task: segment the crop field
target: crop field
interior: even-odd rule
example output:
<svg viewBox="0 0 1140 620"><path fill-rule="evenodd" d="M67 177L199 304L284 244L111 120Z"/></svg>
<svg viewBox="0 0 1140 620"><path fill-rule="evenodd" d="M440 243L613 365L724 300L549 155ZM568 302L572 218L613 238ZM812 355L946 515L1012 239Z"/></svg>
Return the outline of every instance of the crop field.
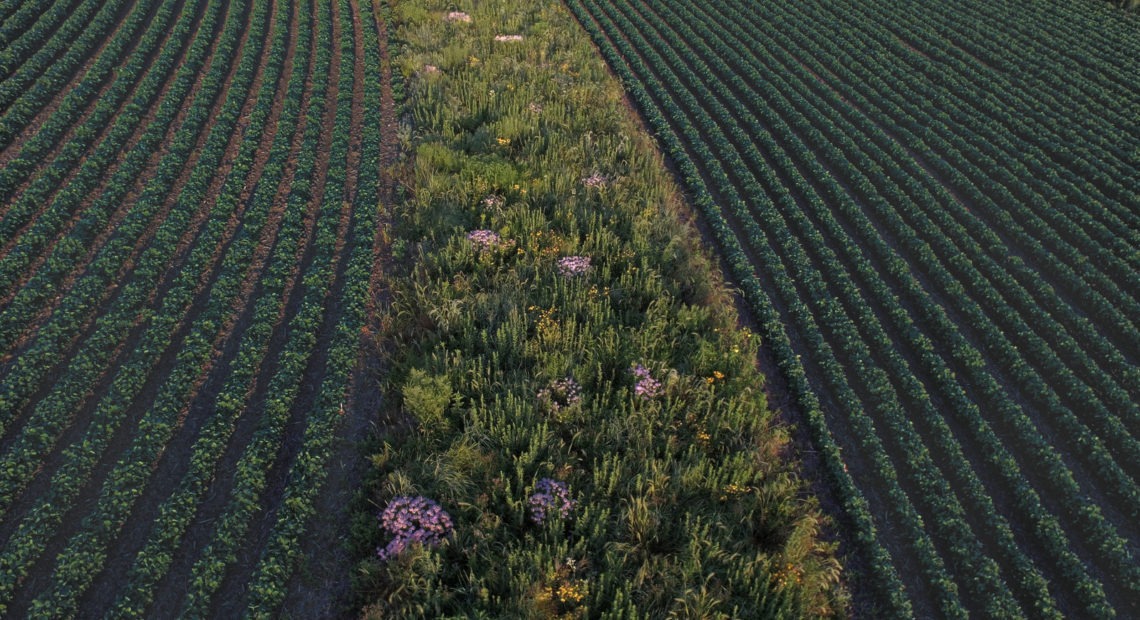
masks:
<svg viewBox="0 0 1140 620"><path fill-rule="evenodd" d="M847 553L880 615L921 617L1137 617L1140 613L1140 179L1140 74L1131 60L1140 48L1140 22L1105 3L975 1L919 2L570 1L569 5L643 114L701 212L790 392L837 507Z"/></svg>
<svg viewBox="0 0 1140 620"><path fill-rule="evenodd" d="M292 617L747 618L858 617L1140 618L1140 174L1140 20L1109 2L1046 0L859 1L503 0L0 0L0 617Z"/></svg>
<svg viewBox="0 0 1140 620"><path fill-rule="evenodd" d="M3 2L0 8L0 443L0 616L208 617L273 614L288 594L322 484L333 467L346 412L354 412L349 387L359 353L359 334L370 312L380 200L387 193L381 163L392 156L393 111L382 22L369 1L63 0L56 2Z"/></svg>

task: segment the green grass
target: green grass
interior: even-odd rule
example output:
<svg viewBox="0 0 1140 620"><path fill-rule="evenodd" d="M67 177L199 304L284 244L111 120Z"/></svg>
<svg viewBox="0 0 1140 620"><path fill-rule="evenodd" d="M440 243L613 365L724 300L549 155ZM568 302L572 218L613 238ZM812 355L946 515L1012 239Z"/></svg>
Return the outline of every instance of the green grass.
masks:
<svg viewBox="0 0 1140 620"><path fill-rule="evenodd" d="M621 90L573 18L557 2L453 4L416 1L391 6L395 56L406 90L408 195L396 206L389 324L384 334L389 363L383 378L388 421L372 452L374 468L353 527L361 557L356 590L366 614L378 617L448 616L487 617L788 617L842 615L847 605L833 546L820 537L825 521L789 461L786 430L775 423L755 364L758 338L739 327L731 297L696 239L659 157L622 102ZM437 548L413 547L386 563L374 551L389 542L376 516L395 497L417 495L437 500L455 522L454 534ZM577 505L568 516L534 524L526 502L542 477L566 482ZM577 277L561 276L558 261L569 256L589 257L591 269ZM657 397L637 394L636 365L643 365L661 385ZM555 382L570 377L582 388L579 401L561 396ZM475 230L492 230L500 241L482 249L467 238ZM456 7L471 14L470 23L445 19ZM522 41L494 41L497 35L517 35Z"/></svg>

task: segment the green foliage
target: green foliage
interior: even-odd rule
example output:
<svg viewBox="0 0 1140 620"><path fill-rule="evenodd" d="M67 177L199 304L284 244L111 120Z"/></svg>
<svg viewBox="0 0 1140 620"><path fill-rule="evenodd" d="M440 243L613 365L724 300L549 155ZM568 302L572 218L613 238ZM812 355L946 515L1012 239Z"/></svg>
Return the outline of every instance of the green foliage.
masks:
<svg viewBox="0 0 1140 620"><path fill-rule="evenodd" d="M1113 520L1082 494L1096 487L1121 515L1137 515L1140 499L1134 467L1140 445L1127 427L1139 419L1140 378L1125 358L1137 350L1136 297L1123 291L1138 284L1135 260L1110 248L1135 244L1127 206L1136 204L1136 191L1119 182L1128 168L1126 151L1102 139L1123 108L1136 109L1130 82L1095 42L1127 31L1127 19L1067 3L1038 2L1027 17L1024 4L864 2L843 7L822 3L699 3L671 0L613 3L588 0L568 2L652 126L709 223L806 420L868 568L865 577L885 615L1061 616L1060 582L1083 614L1104 618L1134 609L1140 574L1124 542L1136 535L1127 518ZM1062 116L1099 128L1068 132L1064 148L1082 156L1054 155ZM1047 69L1028 81L1008 79L1026 56ZM1103 585L1078 556L1083 543L1094 549L1082 556L1118 578ZM1053 36L1072 39L1074 55L1055 53L1040 42ZM907 548L907 574L895 568L886 544ZM1031 543L1014 537L1018 525L1034 532ZM1096 20L1117 31L1111 36L1089 26ZM1068 498L1050 510L1043 499L1055 495Z"/></svg>
<svg viewBox="0 0 1140 620"><path fill-rule="evenodd" d="M420 428L429 433L446 433L449 426L445 414L452 397L452 390L447 377L430 376L420 369L412 369L402 389L404 407Z"/></svg>
<svg viewBox="0 0 1140 620"><path fill-rule="evenodd" d="M846 599L832 545L821 540L822 516L785 459L786 433L771 418L755 363L758 339L739 327L728 295L680 215L675 191L645 135L639 132L623 106L620 91L560 4L496 2L457 6L434 2L398 2L394 40L404 51L394 62L405 68L415 138L412 195L397 207L397 232L413 262L392 289L392 372L381 380L413 428L389 434L372 457L375 467L355 531L363 559L355 582L367 614L385 617L502 616L535 618L708 616L793 618L843 614ZM387 543L374 518L394 496L422 494L439 502L457 523L448 543L382 564L374 551ZM567 484L575 507L536 523L528 500L545 477ZM586 257L589 265L570 275L562 261ZM471 22L446 19L451 10L468 11ZM647 388L632 370L642 367L655 386Z"/></svg>

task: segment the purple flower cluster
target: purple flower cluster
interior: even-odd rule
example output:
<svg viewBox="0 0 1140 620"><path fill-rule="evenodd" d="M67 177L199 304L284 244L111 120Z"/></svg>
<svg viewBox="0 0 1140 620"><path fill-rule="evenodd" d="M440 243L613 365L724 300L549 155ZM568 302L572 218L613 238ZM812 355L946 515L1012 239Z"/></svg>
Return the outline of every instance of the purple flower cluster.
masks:
<svg viewBox="0 0 1140 620"><path fill-rule="evenodd" d="M498 247L501 243L501 239L498 234L490 230L482 229L472 231L467 235L467 239L480 251L486 251Z"/></svg>
<svg viewBox="0 0 1140 620"><path fill-rule="evenodd" d="M419 543L424 546L436 546L452 531L453 525L450 515L435 501L422 497L399 496L393 499L379 516L381 527L394 537L385 547L377 549L377 556L385 562L396 556L412 543Z"/></svg>
<svg viewBox="0 0 1140 620"><path fill-rule="evenodd" d="M591 261L589 257L581 256L569 256L561 258L558 262L557 267L560 274L564 277L573 277L585 274L591 269Z"/></svg>
<svg viewBox="0 0 1140 620"><path fill-rule="evenodd" d="M631 371L637 379L635 386L635 394L640 397L646 399L651 399L661 394L661 383L652 377L649 370L639 363Z"/></svg>
<svg viewBox="0 0 1140 620"><path fill-rule="evenodd" d="M543 478L536 484L536 492L529 497L529 503L532 521L539 525L543 524L547 517L557 512L560 517L567 518L577 503L570 498L569 488L566 483L548 478Z"/></svg>
<svg viewBox="0 0 1140 620"><path fill-rule="evenodd" d="M581 387L573 378L569 377L563 379L555 380L546 388L541 389L537 394L538 400L552 412L557 412L561 409L578 403L581 399Z"/></svg>

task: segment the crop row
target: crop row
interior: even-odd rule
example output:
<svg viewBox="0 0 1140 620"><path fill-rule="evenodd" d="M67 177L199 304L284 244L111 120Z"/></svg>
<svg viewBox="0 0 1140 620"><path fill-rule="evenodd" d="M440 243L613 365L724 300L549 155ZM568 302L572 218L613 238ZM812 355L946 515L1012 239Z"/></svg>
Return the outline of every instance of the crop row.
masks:
<svg viewBox="0 0 1140 620"><path fill-rule="evenodd" d="M65 510L89 476L103 449L123 420L128 405L135 398L187 312L203 266L212 262L215 244L208 240L221 234L227 218L217 218L206 234L156 311L142 309L154 286L152 279L164 272L192 215L201 207L210 175L216 171L230 133L218 132L202 151L199 171L156 232L154 240L135 266L133 277L122 286L115 301L100 319L98 329L87 338L52 391L38 403L16 439L4 454L3 505L8 508L34 473L45 451L51 448L91 390L90 383L104 372L105 361L141 312L148 326L140 341L115 370L113 382L90 415L86 438L63 449L65 464L53 473L53 484L23 519L3 551L3 600L7 601L14 587L46 543L46 537L59 525ZM178 131L188 133L171 151L139 201L153 210L160 205L173 177L185 161L194 136L201 131L232 63L246 19L241 11L228 12L217 52L209 68L208 87L200 90L188 119ZM84 286L107 288L119 266L113 255L106 258L108 265L84 278L72 293L84 294ZM17 370L28 355L18 357ZM208 48L207 41L201 41L200 49ZM178 378L187 379L185 369ZM216 9L208 14L221 16Z"/></svg>
<svg viewBox="0 0 1140 620"><path fill-rule="evenodd" d="M188 617L208 617L214 596L222 585L226 570L236 559L236 554L244 543L262 505L272 465L285 440L288 424L310 359L318 345L318 334L325 314L325 301L332 284L331 267L343 197L335 188L335 169L343 170L346 155L343 149L330 151L328 179L324 187L317 186L318 146L324 130L324 118L330 114L328 92L333 59L332 14L330 4L321 2L314 17L316 45L304 138L288 210L302 210L305 203L317 204L315 229L309 237L308 248L298 248L306 254L311 254L307 268L301 270L301 253L293 257L291 278L296 280L296 287L290 295L299 297L296 313L287 319L286 333L289 337L277 353L278 362L268 384L259 422L236 465L230 500L212 528L213 535L192 567L180 615ZM334 133L331 137L334 145L341 143Z"/></svg>
<svg viewBox="0 0 1140 620"><path fill-rule="evenodd" d="M278 514L258 564L248 584L250 595L246 613L251 617L274 618L286 594L285 586L301 558L303 537L315 514L317 497L324 487L336 431L343 420L346 395L356 362L371 280L373 241L380 201L380 114L381 96L378 70L366 71L358 94L353 88L354 74L349 70L355 55L352 17L356 8L346 0L340 1L342 64L338 111L350 109L354 95L363 97L363 127L349 127L344 116L338 114L338 134L347 137L361 132L362 147L358 166L359 174L353 194L346 196L353 206L349 245L346 251L343 285L338 296L341 315L331 335L321 386L305 428L302 445L291 466ZM358 18L366 23L362 29L364 58L354 60L379 69L381 61L376 30L370 26L372 11L369 2L360 2Z"/></svg>
<svg viewBox="0 0 1140 620"><path fill-rule="evenodd" d="M930 322L939 341L948 339L955 344L947 349L963 354L959 362L965 367L976 371L982 368L979 364L971 362L971 358L980 360L976 351L964 341L953 325L947 321L942 312L928 300L924 301L925 295L909 275L906 265L896 257L889 271L903 278L911 295L917 296L917 302L913 307L921 309L925 321ZM963 427L973 429L979 427L980 420L976 417L977 406L963 400L960 396L961 389L951 383L944 396L952 402L959 404L952 410L962 415L970 413L974 420L968 423ZM878 236L874 229L865 224L859 227L861 241L873 245L878 242L876 254L884 256L884 260L891 260L890 251L877 240ZM917 351L921 351L924 358L937 362L937 356L932 355L934 349L929 343L925 344L920 341L913 341L912 348ZM927 376L935 380L946 376L950 371L940 363L928 372ZM919 253L916 264L937 265L936 260L927 247L924 254ZM892 204L906 205L909 201L895 190L894 194L886 194L895 198ZM1011 472L1011 480L1016 487L1021 485L1021 477L1015 471ZM904 227L900 233L903 239L914 239L914 230L907 233ZM987 392L1000 394L989 379L992 388L987 388ZM858 134L852 128L836 125L854 134ZM907 334L908 330L903 326L899 326L900 333ZM1033 428L1023 423L1019 427L1024 430ZM870 196L869 204L881 204ZM843 162L842 155L832 161ZM826 147L821 145L821 151L828 152ZM847 208L842 211L851 214L851 209ZM886 156L881 156L880 161L885 161ZM1009 409L1008 401L1003 407ZM864 181L855 180L856 184ZM836 135L847 135L842 132Z"/></svg>
<svg viewBox="0 0 1140 620"><path fill-rule="evenodd" d="M870 335L864 336L884 360L885 368L895 380L915 423L933 426L928 435L941 438L953 435L935 410L927 392L895 349L895 345L878 326L878 320L853 289L848 273L855 272L882 315L889 319L896 331L909 339L908 346L930 349L929 341L916 332L913 320L901 308L883 309L881 300L891 299L893 294L857 245L853 243L820 195L797 170L788 157L751 112L743 109L724 83L714 82L706 86L709 91L716 92L731 109L725 118L740 119L740 124L747 126L747 134L733 126L736 146L745 150L744 158L778 200L785 217L798 228L798 233L821 259L834 287L842 286L843 296L861 317L856 321ZM965 526L965 513L957 505L918 437L896 405L891 412L895 419L886 426L907 445L915 447L923 461L913 464L918 486L933 486L932 498L947 497L939 507L937 500L932 508L935 524L943 514L954 521L943 526L942 538L949 537L966 547L974 537ZM964 480L970 493L970 500L980 506L985 522L983 527L1009 534L1009 524L994 515L992 504L955 444L951 442L949 458L939 459L943 468L951 469L957 479ZM769 168L781 171L791 188L797 188L812 217L833 241L843 259L841 264L821 233L801 212L791 194L769 170L750 142L756 142L782 165ZM1032 599L1044 598L1047 605L1043 580L1007 536L1002 548L1022 570L1024 581L1032 583ZM964 572L985 574L993 583L996 567L974 550L966 554ZM682 24L704 24L687 14L685 20L676 20L683 41L717 41L717 34L707 31L695 34ZM846 197L836 181L829 177L816 175L822 192L834 200ZM993 608L988 613L1011 615L1010 602L995 593L978 593L981 598L990 597L990 605L1006 605L1007 609ZM730 50L736 49L721 45L719 51L736 66L746 66L746 62ZM742 81L724 79L742 92L749 87ZM694 60L707 75L715 75L701 60ZM980 513L972 506L969 512L973 517ZM869 352L864 352L861 359L873 359ZM800 144L799 159L807 153ZM851 213L849 200L843 212ZM999 592L1005 587L992 585Z"/></svg>
<svg viewBox="0 0 1140 620"><path fill-rule="evenodd" d="M959 237L952 246L939 231L955 232L961 228L952 220L948 221L941 209L930 209L930 217L940 221L934 226L924 219L911 217L941 255L952 257L964 251L985 277L963 265L956 267L972 294L990 292L980 296L980 301L992 308L990 320L1009 333L1020 337L1019 346L1030 352L1023 358L1043 366L1044 376L1053 384L1061 387L1053 389L1091 411L1095 422L1102 430L1096 439L1056 397L1049 400L1050 389L1041 381L1016 370L1025 380L1034 382L1025 388L1027 393L1045 401L1042 406L1058 424L1090 446L1092 459L1098 472L1115 477L1107 480L1108 488L1128 494L1135 485L1111 472L1130 462L1126 457L1116 463L1097 446L1103 441L1111 445L1117 454L1126 455L1135 450L1135 444L1122 422L1136 419L1136 405L1111 376L1096 366L1083 349L1090 348L1130 387L1134 385L1135 372L1103 337L1085 328L1080 347L1052 317L1040 311L1036 299L1030 296L999 266L987 258L975 241ZM1079 328L1081 324L1067 306L1054 300L1052 305L1060 316ZM1135 511L1135 495L1120 498ZM986 341L1000 341L1005 338L991 331ZM884 161L883 155L872 155L857 158ZM1035 336L1026 321L1037 327L1042 336ZM1037 290L1048 291L1037 275ZM1054 350L1062 350L1068 359L1062 360ZM1025 363L1014 362L1011 367L1018 369ZM1045 336L1057 344L1045 343ZM1020 270L1020 274L1033 273L1029 270Z"/></svg>
<svg viewBox="0 0 1140 620"><path fill-rule="evenodd" d="M1080 596L1088 609L1097 609L1103 614L1111 613L1099 585L1092 581L1068 548L1068 544L1055 519L1041 507L1040 500L1018 472L1016 465L979 415L978 406L965 397L964 387L953 379L953 373L934 351L931 339L916 330L915 318L919 318L942 340L956 341L954 367L971 369L970 378L987 393L1003 399L1004 423L1037 437L1037 430L1008 400L974 360L979 353L962 338L957 328L929 298L911 275L906 261L917 261L927 276L950 287L960 287L956 278L941 270L939 258L930 254L931 246L917 244L915 231L894 213L894 205L914 204L899 187L914 188L913 182L893 171L889 177L880 166L871 165L869 177L859 174L849 161L887 161L891 157L872 153L877 149L873 131L855 130L843 115L825 119L812 111L817 104L803 99L803 93L812 93L811 79L793 85L782 85L781 75L752 75L742 79L727 74L717 63L727 60L731 65L751 72L764 65L756 59L781 49L780 45L763 47L763 52L745 60L740 54L756 45L753 35L740 35L738 25L755 18L738 13L731 7L707 10L725 13L712 18L703 15L695 19L680 3L666 2L670 9L679 12L672 26L650 16L659 37L668 42L679 42L680 57L672 56L671 69L687 76L688 87L680 84L647 42L642 41L636 52L631 48L622 49L623 39L640 40L635 33L647 31L647 24L624 21L625 17L640 10L628 7L625 16L609 10L617 23L608 38L600 38L595 31L595 40L612 42L619 47L620 56L611 56L611 64L629 63L635 70L636 78L662 89L634 56L640 54L647 59L658 77L664 76L667 86L647 102L640 101L646 109L665 108L667 117L671 98L678 98L690 105L685 109L672 114L676 126L691 130L682 119L696 119L700 135L709 137L721 150L716 155L694 139L687 141L698 160L718 159L729 164L729 174L717 173L715 165L709 164L704 176L721 181L723 195L731 196L730 176L737 179L736 186L746 189L757 179L766 179L763 190L756 185L748 196L753 212L741 211L736 222L738 228L749 229L751 218L762 218L764 232L783 229L782 217L799 224L799 234L828 274L826 280L831 286L831 294L822 289L804 294L808 300L839 293L846 310L860 316L858 324L864 333L838 337L841 348L850 346L850 340L866 340L874 345L875 355L866 350L850 349L850 373L861 374L860 361L876 359L894 376L894 387L880 379L880 389L873 381L868 384L877 401L899 388L909 406L919 408L911 419L925 423L931 437L944 437L951 431L939 418L922 384L908 367L908 361L896 355L892 338L882 331L875 335L876 313L890 320L895 339L902 338L909 359L924 369L923 382L937 386L941 402L955 403L955 414L965 422L961 428L982 433L992 466L997 467L1009 487L1017 490L1017 503L1031 519L1041 524L1035 531L1042 533L1052 556L1063 568L1068 583ZM978 509L971 509L972 519L979 521L987 537L998 538L997 544L1009 564L1016 567L1022 602L1037 613L1056 614L1045 592L1045 583L1040 573L1018 547L1005 517L997 514L985 488L958 447L943 448L953 457L944 465L951 469L955 482ZM1057 422L1079 436L1094 470L1105 477L1106 487L1127 505L1135 500L1135 486L1128 475L1120 470L1121 463L1054 397L1044 405ZM1073 342L1062 340L1066 353L1088 368L1087 380L1101 383L1096 396L1089 392L1094 410L1101 407L1097 422L1104 430L1101 438L1119 445L1118 450L1131 451L1131 439L1118 418L1097 399L1104 398L1123 415L1135 408L1122 388L1100 374L1089 358ZM1111 565L1129 575L1130 558L1124 542L1094 510L1078 514L1071 511L1070 516L1092 539ZM1094 332L1063 303L1054 302L1054 306L1069 324L1098 339L1090 344L1110 352L1109 359L1126 385L1132 383L1128 367L1116 351ZM874 254L888 267L896 284L889 286L877 276L874 265L862 258L862 250L849 239L843 226L851 226L862 232L861 243L880 243ZM1072 497L1079 492L1068 471L1049 446L1037 439L1036 454L1047 462L1060 487ZM937 502L935 487L926 487L935 526L946 536L954 527L966 527L961 523L952 523L963 514ZM891 428L906 449L918 449L917 456L924 453L919 437L906 427L905 416L884 426ZM1050 316L1036 313L1034 304L1014 295L1018 310L998 309L996 314L1018 316L1021 311L1049 326ZM950 546L951 554L967 553L957 563L964 579L973 580L970 562L988 562L976 553ZM869 310L842 274L854 269L878 311ZM889 246L878 241L877 227L885 225L911 256L902 258ZM869 223L847 196L851 186L861 202L875 207L877 224ZM1048 395L1040 381L1025 373L1023 361L1011 366L1019 380L1032 381L1031 393ZM989 267L988 276L1001 284L1003 291L1021 291L997 265ZM929 225L929 218L914 209L901 211L921 230L939 230ZM917 485L938 484L936 477L929 484L921 479L934 471L931 466L911 461ZM1054 379L1073 382L1071 371L1056 360L1050 368ZM901 286L913 300L906 307L919 310L914 318L904 308L896 306L897 292ZM808 276L806 256L796 259L796 248L785 245L798 273ZM942 256L958 256L962 251L943 240L936 248ZM825 305L818 311L833 331L836 308ZM976 599L987 605L1007 605L983 591L975 590ZM857 136L865 133L872 135L873 142L862 141L862 146L835 136ZM971 290L989 285L974 271L967 281ZM682 93L685 87L702 93L717 92L717 98L706 97L699 102L693 95ZM836 222L830 211L839 205L849 224ZM782 205L780 211L767 214L768 195L776 196L776 205ZM1036 359L1049 359L1049 351L1038 344L1038 350L1030 350ZM823 126L844 128L825 137L815 128ZM807 136L814 152L823 154L824 165L797 136ZM762 94L752 90L755 84L770 84L777 87ZM796 163L782 153L782 145L792 145ZM785 302L794 308L797 293L790 288ZM812 221L804 219L800 208L812 205ZM719 75L718 81L704 82L695 75ZM832 240L827 242L814 228L821 225ZM1005 340L991 329L987 337L992 342ZM1072 383L1065 393L1086 389L1079 383ZM738 32L730 43L721 38L724 32ZM832 171L840 172L846 186L832 178ZM768 160L755 151L754 141L762 146ZM754 103L743 107L737 99L742 95ZM712 110L712 119L701 121L703 111ZM758 228L745 236L762 239ZM767 134L768 126L779 132L775 139ZM983 300L993 304L1001 298L991 295ZM966 238L967 246L977 251L977 243ZM840 140L843 149L838 149L827 140ZM835 249L847 257L836 263ZM959 308L961 312L978 312L967 305ZM756 253L766 251L753 244L749 251ZM708 23L723 24L715 29L703 28ZM1032 276L1032 271L1024 270L1018 273L1023 277ZM779 286L780 276L771 274L771 280ZM811 171L811 178L801 177L801 171ZM778 174L768 172L773 161L779 164L773 168ZM773 104L780 115L768 114ZM967 581L968 587L977 588L977 581ZM594 26L590 21L582 19L588 30ZM780 117L793 119L791 128ZM695 55L689 53L689 49L706 50ZM890 207L882 201L885 196L891 197ZM1024 334L1028 328L1023 325L1016 333ZM694 32L688 24L696 25L702 31ZM655 123L660 138L664 129ZM785 74L794 74L795 70L786 67ZM944 525L938 525L942 518L951 520ZM669 148L673 157L679 156L674 148ZM715 66L711 69L704 63L706 59ZM981 321L993 320L979 314ZM996 355L1009 357L998 349ZM652 12L641 10L639 17ZM766 126L756 122L762 117ZM706 46L710 41L716 51ZM720 101L730 109L720 108ZM899 157L897 147L892 157ZM629 84L636 96L637 88ZM776 239L782 238L780 233L774 233ZM656 49L667 56L668 51ZM989 610L996 614L999 607Z"/></svg>
<svg viewBox="0 0 1140 620"><path fill-rule="evenodd" d="M266 364L271 336L281 323L287 288L291 285L299 245L305 237L303 222L305 210L292 201L293 208L274 207L291 155L300 151L297 134L303 108L310 47L302 43L296 47L293 72L287 77L287 90L270 153L252 199L251 212L269 212L273 207L280 225L269 224L255 244L259 248L272 247L272 252L253 264L267 264L262 269L248 272L259 277L259 295L251 304L251 319L241 336L237 352L224 383L214 399L214 412L194 442L187 471L158 509L158 515L145 542L136 555L111 614L116 617L133 617L144 613L154 599L156 586L171 566L174 556L202 501L219 472L219 465L228 443L233 440L237 420L249 405L258 373ZM296 23L288 28L286 13L278 7L278 23L270 58L283 62L289 38L310 28L311 13L295 7ZM274 62L267 73L251 127L266 122L275 89L272 78L281 68Z"/></svg>
<svg viewBox="0 0 1140 620"><path fill-rule="evenodd" d="M102 248L87 272L67 294L31 346L18 357L4 383L7 388L3 421L6 425L42 379L45 372L55 364L64 346L71 342L100 300L117 291L111 285L141 233L152 225L151 220L159 213L172 182L181 172L196 136L204 125L228 67L222 59L211 67L214 72L214 90L203 89L192 105L197 109L180 128L171 148L138 201L138 206L122 224L118 235ZM137 316L146 316L144 309L154 285L144 274L152 278L162 274L177 250L177 241L199 205L188 201L181 201L159 225L154 240L142 255L127 286L122 287L91 335L87 338L48 398L39 402L22 432L22 437L5 456L5 461L22 463L19 467L5 472L0 504L7 506L14 490L22 487L21 478L34 470L37 459L27 461L22 449L40 451L50 447L95 378L101 375L104 366ZM230 13L227 47L232 54L236 45L242 22L240 13ZM40 430L36 423L44 424L55 431ZM193 76L187 74L185 82L188 91ZM12 322L29 317L10 316ZM206 41L200 41L204 53L208 46Z"/></svg>
<svg viewBox="0 0 1140 620"><path fill-rule="evenodd" d="M214 6L215 14L207 14L187 55L181 58L182 45L168 45L152 67L132 63L131 69L145 75L134 101L118 113L108 136L85 158L77 175L64 187L59 187L66 165L62 160L59 173L53 166L33 184L8 213L2 227L12 218L30 217L34 212L41 212L31 227L21 232L22 222L15 221L3 231L15 238L18 232L23 242L0 260L0 273L4 273L5 295L13 295L9 304L0 314L0 348L9 349L44 303L54 295L57 284L83 257L89 244L110 224L112 216L146 169L148 161L159 147L196 81L196 75L205 60L220 7ZM43 251L81 206L87 205L72 228L72 242L51 246L45 264L28 279L19 277L38 253ZM133 149L119 162L120 150L145 120L147 109L162 90L167 74L175 72L174 83L167 85L166 93ZM188 6L167 40L188 44L195 25L196 2ZM154 46L163 40L162 28L148 31ZM84 152L83 147L59 156L81 158ZM89 205L85 202L100 185L104 189ZM112 104L104 110L104 121L116 113ZM38 202L54 195L49 206ZM20 281L24 285L16 291L12 289ZM86 122L97 122L96 114Z"/></svg>
<svg viewBox="0 0 1140 620"><path fill-rule="evenodd" d="M771 34L791 49L801 47L811 51L798 55L798 59L820 75L834 74L839 78L827 84L875 117L890 119L893 130L905 139L908 147L920 153L937 152L941 157L927 156L924 161L968 199L974 210L969 220L982 214L1007 246L1012 240L1044 270L1057 273L1071 299L1080 306L1096 303L1088 310L1104 324L1121 329L1109 333L1133 341L1137 332L1128 317L1136 308L1136 299L1113 279L1122 278L1121 282L1135 281L1135 270L1108 254L1083 231L1057 214L1065 209L1065 201L1054 199L1044 182L1024 169L1017 154L1021 149L1009 144L999 128L991 125L984 137L971 130L954 129L944 114L934 114L913 102L931 93L914 89L906 73L897 73L894 80L882 76L896 70L888 63L873 63L842 44L827 44L822 50L819 40L796 32ZM839 54L851 63L830 63L825 67L815 58L818 53ZM939 98L940 106L953 107L949 98ZM1080 258L1087 255L1100 257L1095 264ZM1101 273L1101 265L1114 270Z"/></svg>
<svg viewBox="0 0 1140 620"><path fill-rule="evenodd" d="M889 271L897 275L902 273L905 278L910 278L910 283L904 278L903 283L908 283L909 295L917 295L916 304L912 306L921 309L926 309L928 314L932 308L931 304L907 272L904 264L896 257L892 256L889 249L882 245L874 228L864 222L856 225L862 243L879 243L876 253L884 257L883 260L888 261L894 260L894 264ZM927 377L934 380L944 377L949 371L942 363L938 362L937 356L929 355L932 351L932 347L929 341L924 338L917 340L910 337L913 330L906 322L898 324L898 333L908 337L909 345L912 350L923 352L924 357L939 363L927 373ZM850 217L856 217L856 223L860 217L858 209L853 209L853 205L844 201L845 196L843 192L833 190L830 194L836 202L837 207L843 204L844 208L839 211L845 213ZM961 388L952 384L951 382L944 396L960 406L963 402L960 396ZM936 331L941 339L947 335L954 336L954 329L943 320ZM896 189L894 194L886 194L895 196L892 203L902 205L908 202ZM844 168L849 168L841 155L837 156L833 151L831 155L833 161ZM885 300L892 299L892 294L888 291L884 290L875 294L877 298ZM833 235L842 242L844 236L842 230L834 229ZM902 238L913 238L913 230L906 232L905 228L901 231ZM873 196L868 196L868 204L880 204ZM824 210L820 215L821 220L826 223L829 218ZM854 177L851 182L857 185L867 181ZM931 412L924 415L916 415L915 419L931 418ZM895 317L899 316L898 308L888 314L888 316ZM742 88L748 88L738 79L735 83ZM929 408L929 403L919 403L915 406L924 406ZM928 263L930 256L925 260L919 260L919 264ZM818 146L824 153L827 149L826 145ZM965 428L973 428L977 426L976 421ZM859 250L852 251L853 256L858 256ZM934 437L944 436L936 431ZM743 116L751 119L751 112ZM978 407L974 406L969 408L976 412ZM848 126L845 130L855 134ZM788 109L783 107L782 112L788 113ZM1019 480L1020 476L1015 475L1013 480ZM838 135L849 135L846 133L838 133ZM778 116L774 122L779 122ZM837 123L836 127L843 127ZM808 153L801 152L801 156ZM849 239L845 244L850 244ZM721 48L723 52L727 48Z"/></svg>
<svg viewBox="0 0 1140 620"><path fill-rule="evenodd" d="M29 92L33 98L57 91L66 82L94 45L115 26L120 11L128 0L119 0L103 3L92 0L85 0L76 7L69 7L67 2L56 2L34 26L6 45L0 61L0 72L5 78L0 85L0 110L8 111L17 99ZM52 18L67 18L54 33Z"/></svg>
<svg viewBox="0 0 1140 620"><path fill-rule="evenodd" d="M87 514L79 531L71 536L47 586L33 603L33 611L50 615L70 615L76 612L77 599L90 585L106 559L110 547L134 507L153 472L151 465L160 457L211 366L216 348L228 337L235 317L248 301L241 283L257 276L250 263L269 211L264 202L244 211L239 206L239 197L259 141L258 133L247 134L238 165L229 174L209 220L208 229L190 255L184 275L163 298L164 307L188 306L201 276L217 258L215 241L226 228L229 214L241 213L244 226L229 247L205 304L181 344L175 364L139 425L140 431L103 482L99 500ZM258 65L270 4L263 2L252 7L252 23L240 64L227 92L226 103L214 118L204 152L198 163L202 170L217 170L226 144L233 135ZM185 189L182 198L192 200L201 195L212 177L201 173ZM269 106L263 104L260 116L263 123ZM272 102L272 88L267 96Z"/></svg>
<svg viewBox="0 0 1140 620"><path fill-rule="evenodd" d="M171 21L179 2L163 2L156 5L141 3L134 6L81 79L68 92L59 94L59 104L6 164L0 176L0 193L10 196L43 160L69 128L73 128L70 138L79 144L59 149L60 156L81 147L85 150L98 133L98 127L106 126L108 109L114 110L127 95L127 86L142 77L143 72L134 68L146 66L137 64L155 49L165 33L173 29ZM46 93L39 100L16 104L0 118L0 144L15 149L14 141L48 101ZM102 117L103 126L88 124L76 125L85 109L90 107L92 115ZM91 101L109 79L109 84L97 101ZM62 159L60 165L71 167L74 159ZM169 40L175 44L180 40L173 35ZM120 66L119 76L113 73L116 66ZM131 48L136 53L123 58ZM6 203L3 214L10 208Z"/></svg>

